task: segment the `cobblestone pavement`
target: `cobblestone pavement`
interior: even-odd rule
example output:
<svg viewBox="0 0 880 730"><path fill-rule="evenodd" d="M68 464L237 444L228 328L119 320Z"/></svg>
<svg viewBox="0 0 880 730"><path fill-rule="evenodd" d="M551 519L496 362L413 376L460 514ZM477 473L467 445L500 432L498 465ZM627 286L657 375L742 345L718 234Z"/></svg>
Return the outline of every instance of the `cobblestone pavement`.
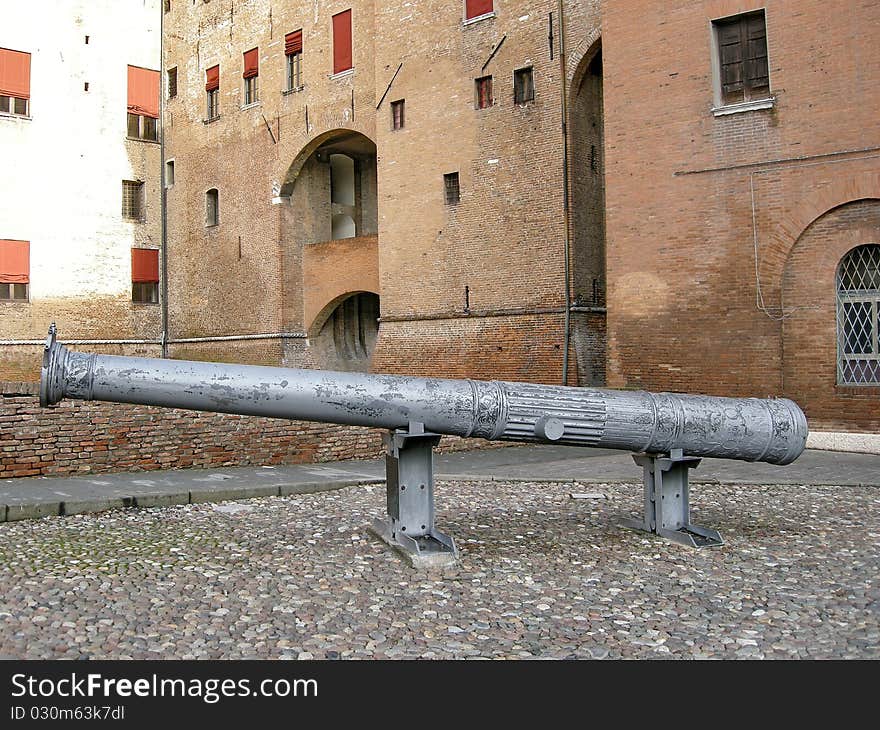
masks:
<svg viewBox="0 0 880 730"><path fill-rule="evenodd" d="M438 527L458 539L462 565L441 574L415 571L364 529L384 509L384 487L357 487L315 494L80 515L0 525L0 656L8 658L581 658L880 658L880 613L877 600L880 559L880 490L871 487L704 485L694 488L692 510L695 523L719 528L726 540L724 547L696 551L616 526L620 519L640 511L640 486L455 482L438 483ZM570 499L578 491L605 494L605 499Z"/></svg>

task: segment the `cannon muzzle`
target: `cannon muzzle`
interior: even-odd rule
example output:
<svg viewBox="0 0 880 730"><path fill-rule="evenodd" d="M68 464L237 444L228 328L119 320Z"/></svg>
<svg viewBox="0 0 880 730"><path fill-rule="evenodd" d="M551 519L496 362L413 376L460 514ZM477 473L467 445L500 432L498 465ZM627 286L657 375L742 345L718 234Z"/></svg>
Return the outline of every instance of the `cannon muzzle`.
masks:
<svg viewBox="0 0 880 730"><path fill-rule="evenodd" d="M791 400L723 397L559 386L512 382L412 377L116 356L71 351L57 343L54 323L45 344L39 398L42 406L53 405L65 397L372 427L395 430L422 423L426 432L503 441L546 442L660 454L680 449L684 455L718 457L787 465L801 454L806 444L807 422L802 410Z"/></svg>

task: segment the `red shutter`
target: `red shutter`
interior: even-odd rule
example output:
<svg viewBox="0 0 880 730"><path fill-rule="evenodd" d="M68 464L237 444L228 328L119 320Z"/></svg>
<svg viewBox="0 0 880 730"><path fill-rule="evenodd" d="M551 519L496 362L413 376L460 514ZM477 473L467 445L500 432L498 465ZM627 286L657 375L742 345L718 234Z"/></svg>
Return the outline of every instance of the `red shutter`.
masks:
<svg viewBox="0 0 880 730"><path fill-rule="evenodd" d="M16 240L0 240L0 283L29 283L29 242Z"/></svg>
<svg viewBox="0 0 880 730"><path fill-rule="evenodd" d="M159 281L159 265L158 250L154 249L146 249L134 248L131 250L132 256L132 283L155 283Z"/></svg>
<svg viewBox="0 0 880 730"><path fill-rule="evenodd" d="M493 12L493 0L466 0L466 19L470 19L489 13Z"/></svg>
<svg viewBox="0 0 880 730"><path fill-rule="evenodd" d="M255 48L244 53L244 67L243 78L247 79L258 76L259 70L258 48Z"/></svg>
<svg viewBox="0 0 880 730"><path fill-rule="evenodd" d="M133 114L143 115L154 118L159 118L159 96L160 80L159 73L160 72L128 65L128 111Z"/></svg>
<svg viewBox="0 0 880 730"><path fill-rule="evenodd" d="M30 65L31 57L29 53L4 49L0 49L0 95L26 99L30 99Z"/></svg>
<svg viewBox="0 0 880 730"><path fill-rule="evenodd" d="M352 68L352 39L351 10L347 10L332 17L333 32L333 74L338 73Z"/></svg>
<svg viewBox="0 0 880 730"><path fill-rule="evenodd" d="M285 35L285 55L291 55L297 53L301 53L303 45L302 38L302 29Z"/></svg>
<svg viewBox="0 0 880 730"><path fill-rule="evenodd" d="M220 77L219 64L206 69L206 91L211 91L219 89L219 83Z"/></svg>

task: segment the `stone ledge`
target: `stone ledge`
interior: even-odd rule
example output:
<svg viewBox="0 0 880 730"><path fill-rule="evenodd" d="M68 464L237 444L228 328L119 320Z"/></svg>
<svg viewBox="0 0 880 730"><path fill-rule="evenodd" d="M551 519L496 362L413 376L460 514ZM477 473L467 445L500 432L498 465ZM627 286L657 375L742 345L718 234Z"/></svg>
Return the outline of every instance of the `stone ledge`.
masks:
<svg viewBox="0 0 880 730"><path fill-rule="evenodd" d="M812 431L808 434L807 443L807 448L812 449L873 454L880 455L880 434L836 432L818 432Z"/></svg>

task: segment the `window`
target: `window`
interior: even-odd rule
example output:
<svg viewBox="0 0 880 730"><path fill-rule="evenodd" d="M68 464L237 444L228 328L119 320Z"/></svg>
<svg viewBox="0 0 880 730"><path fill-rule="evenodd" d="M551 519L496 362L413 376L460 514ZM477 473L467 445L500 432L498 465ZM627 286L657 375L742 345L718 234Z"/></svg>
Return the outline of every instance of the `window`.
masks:
<svg viewBox="0 0 880 730"><path fill-rule="evenodd" d="M493 13L493 0L465 0L465 19L469 20Z"/></svg>
<svg viewBox="0 0 880 730"><path fill-rule="evenodd" d="M138 303L158 303L159 273L159 252L155 249L147 249L133 248L131 252L132 258L132 301Z"/></svg>
<svg viewBox="0 0 880 730"><path fill-rule="evenodd" d="M167 70L167 94L169 99L173 98L177 96L177 78L178 80L177 66Z"/></svg>
<svg viewBox="0 0 880 730"><path fill-rule="evenodd" d="M457 204L460 200L459 172L454 172L452 173L444 174L444 178L445 198L446 204Z"/></svg>
<svg viewBox="0 0 880 730"><path fill-rule="evenodd" d="M171 8L171 0L164 0L164 12L170 12Z"/></svg>
<svg viewBox="0 0 880 730"><path fill-rule="evenodd" d="M143 220L143 193L144 183L140 181L133 181L123 180L122 185L122 214L124 218L139 221Z"/></svg>
<svg viewBox="0 0 880 730"><path fill-rule="evenodd" d="M220 70L219 64L206 69L206 96L207 100L206 121L210 121L219 117L219 92Z"/></svg>
<svg viewBox="0 0 880 730"><path fill-rule="evenodd" d="M529 67L527 68L519 69L514 72L514 100L516 104L523 104L533 101L535 97L534 90L533 68Z"/></svg>
<svg viewBox="0 0 880 730"><path fill-rule="evenodd" d="M31 57L29 53L0 48L0 113L12 114L22 116L30 116L30 65Z"/></svg>
<svg viewBox="0 0 880 730"><path fill-rule="evenodd" d="M351 9L332 16L333 42L333 74L344 72L353 68L352 45L352 26Z"/></svg>
<svg viewBox="0 0 880 730"><path fill-rule="evenodd" d="M475 103L477 109L483 109L493 106L492 89L492 76L487 76L475 79Z"/></svg>
<svg viewBox="0 0 880 730"><path fill-rule="evenodd" d="M158 71L128 65L128 137L135 139L151 140L156 141L158 137L159 95L160 76Z"/></svg>
<svg viewBox="0 0 880 730"><path fill-rule="evenodd" d="M841 259L837 275L837 337L838 341L837 380L839 384L860 385L880 385L880 301L880 244L870 244L854 248Z"/></svg>
<svg viewBox="0 0 880 730"><path fill-rule="evenodd" d="M0 301L27 301L29 293L29 242L17 240L0 240Z"/></svg>
<svg viewBox="0 0 880 730"><path fill-rule="evenodd" d="M716 104L729 105L768 99L770 94L767 43L764 10L712 22L717 50L718 78L716 93Z"/></svg>
<svg viewBox="0 0 880 730"><path fill-rule="evenodd" d="M392 130L398 130L403 128L405 123L405 100L399 100L391 102L392 126Z"/></svg>
<svg viewBox="0 0 880 730"><path fill-rule="evenodd" d="M303 48L302 35L302 30L298 30L285 35L285 49L287 72L287 83L286 90L291 91L299 90L303 88L302 77L302 52Z"/></svg>
<svg viewBox="0 0 880 730"><path fill-rule="evenodd" d="M243 76L245 88L244 99L244 105L253 104L259 100L258 87L259 64L258 49L255 48L243 54L244 66Z"/></svg>
<svg viewBox="0 0 880 730"><path fill-rule="evenodd" d="M170 187L174 185L174 181L175 165L174 160L167 160L165 167L165 186Z"/></svg>
<svg viewBox="0 0 880 730"><path fill-rule="evenodd" d="M217 189L211 189L206 192L206 226L210 227L219 225L219 195Z"/></svg>

